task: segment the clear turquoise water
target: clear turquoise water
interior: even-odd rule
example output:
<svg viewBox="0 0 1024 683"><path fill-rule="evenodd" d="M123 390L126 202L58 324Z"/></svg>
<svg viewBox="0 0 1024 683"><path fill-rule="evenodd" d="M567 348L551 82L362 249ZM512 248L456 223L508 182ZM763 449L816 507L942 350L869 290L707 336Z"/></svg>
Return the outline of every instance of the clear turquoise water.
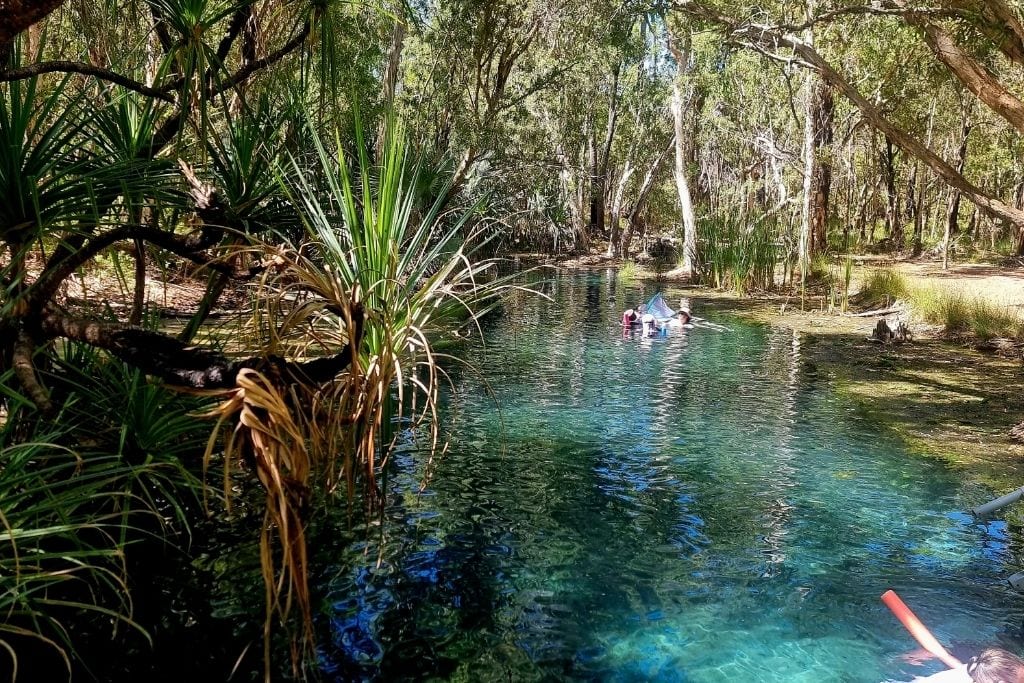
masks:
<svg viewBox="0 0 1024 683"><path fill-rule="evenodd" d="M943 641L969 650L1017 637L1024 611L1004 583L1019 551L1016 534L999 521L979 525L961 511L986 500L991 492L964 483L962 476L906 452L899 441L869 422L830 389L829 381L802 358L810 341L783 330L750 325L717 313L708 316L731 327L729 333L698 329L651 341L621 336L619 312L655 291L616 286L613 277L565 277L545 288L553 302L520 296L486 326L487 343L464 352L479 374L452 367L454 387L447 397L452 448L434 463L424 485L424 456L412 444L398 456L390 481L386 528L320 549L334 560L324 578L322 665L327 678L379 679L821 682L903 680L938 669L909 666L898 657L915 645L878 599L883 590L894 587Z"/></svg>

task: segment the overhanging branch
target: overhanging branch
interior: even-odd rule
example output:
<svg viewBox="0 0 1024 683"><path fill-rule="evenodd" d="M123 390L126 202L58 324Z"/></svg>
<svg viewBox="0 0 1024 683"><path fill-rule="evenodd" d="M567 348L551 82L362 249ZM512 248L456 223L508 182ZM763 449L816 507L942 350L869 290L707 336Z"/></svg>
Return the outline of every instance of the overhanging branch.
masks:
<svg viewBox="0 0 1024 683"><path fill-rule="evenodd" d="M150 97L173 103L174 99L170 94L150 87L111 70L86 63L69 61L47 61L0 72L0 82L8 82L27 79L48 73L75 73L92 76L100 80L109 82Z"/></svg>
<svg viewBox="0 0 1024 683"><path fill-rule="evenodd" d="M81 342L106 350L125 363L176 387L203 390L229 389L234 387L239 371L248 368L275 372L284 382L315 386L329 382L350 365L361 341L365 316L361 306L355 305L352 311L349 342L339 353L307 361L290 361L277 355L259 356L234 361L216 350L191 345L160 333L119 324L77 319L53 308L48 309L42 320L42 334L47 338L61 338Z"/></svg>
<svg viewBox="0 0 1024 683"><path fill-rule="evenodd" d="M196 235L185 236L172 233L147 225L122 225L92 238L65 258L49 267L30 288L28 298L29 307L34 310L40 310L50 302L62 282L93 258L116 242L128 240L142 240L200 265L228 275L235 279L250 279L266 268L262 263L241 271L205 251L214 245L223 237L223 231L204 230Z"/></svg>
<svg viewBox="0 0 1024 683"><path fill-rule="evenodd" d="M213 95L220 94L244 82L257 72L279 61L302 45L311 30L310 22L306 22L298 34L276 51L260 59L253 61L242 68L211 91Z"/></svg>
<svg viewBox="0 0 1024 683"><path fill-rule="evenodd" d="M991 196L973 184L947 162L909 133L894 124L810 45L792 34L780 31L776 27L739 21L698 0L678 0L673 6L678 10L711 23L726 31L731 40L773 51L781 49L790 50L819 73L824 80L850 100L874 128L887 135L903 150L924 163L948 184L968 196L980 209L993 216L1006 220L1019 227L1024 227L1024 212Z"/></svg>

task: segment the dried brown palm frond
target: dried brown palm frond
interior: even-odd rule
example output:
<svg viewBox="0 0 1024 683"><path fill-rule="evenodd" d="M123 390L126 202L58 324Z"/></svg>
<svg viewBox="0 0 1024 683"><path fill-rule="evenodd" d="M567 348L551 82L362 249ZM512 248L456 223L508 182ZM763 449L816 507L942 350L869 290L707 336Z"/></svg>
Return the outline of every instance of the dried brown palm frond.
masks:
<svg viewBox="0 0 1024 683"><path fill-rule="evenodd" d="M290 619L293 605L297 604L300 611L302 630L301 640L307 647L312 645L312 627L307 576L307 554L303 516L309 500L309 477L313 467L305 436L294 414L296 403L289 391L256 369L242 369L238 375L236 388L208 415L218 417L218 427L230 419L236 423L225 442L225 472L229 471L228 462L235 460L246 462L253 467L265 491L266 505L260 540L260 558L266 593L266 608L264 660L266 672L270 670L270 630L276 618L285 623ZM211 438L206 455L207 462L212 456L218 429Z"/></svg>
<svg viewBox="0 0 1024 683"><path fill-rule="evenodd" d="M271 628L275 622L298 625L293 664L296 670L302 658L312 653L313 637L308 576L308 557L305 526L312 490L318 486L335 487L338 454L350 482L348 494L354 496L356 460L350 432L362 408L359 362L349 364L345 372L326 378L302 372L317 360L302 366L268 355L266 362L238 370L235 387L222 393L225 399L205 416L218 419L209 439L204 460L207 465L212 461L219 443L223 443L224 465L224 494L230 505L232 462L254 470L265 492L265 513L261 531L260 558L266 593L264 636L265 672L270 672ZM328 307L345 331L334 330L330 336L335 348L359 345L362 311L355 302L338 294L331 302L315 299ZM300 304L291 301L290 310L316 310L311 300ZM290 306L284 297L268 300L268 306ZM275 342L271 347L279 351L283 345Z"/></svg>

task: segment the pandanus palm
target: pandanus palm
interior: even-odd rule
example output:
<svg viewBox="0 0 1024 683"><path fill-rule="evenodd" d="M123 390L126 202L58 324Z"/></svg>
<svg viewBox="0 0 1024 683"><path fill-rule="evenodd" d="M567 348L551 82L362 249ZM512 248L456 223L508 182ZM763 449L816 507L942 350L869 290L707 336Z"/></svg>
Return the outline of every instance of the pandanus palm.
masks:
<svg viewBox="0 0 1024 683"><path fill-rule="evenodd" d="M411 433L426 429L433 453L440 444L437 403L443 373L432 346L438 334L470 325L512 285L511 279L494 276L494 260L474 261L470 214L442 215L439 202L422 211L417 205L416 165L411 163L400 125L391 123L379 168L371 167L360 123L356 121L354 169L338 143L333 155L314 130L309 130L316 154L293 159L283 177L293 205L308 231L308 241L283 253L283 267L257 289L265 298L256 322L270 354L295 357L325 356L328 360L347 347L353 362L328 381L306 382L297 376L287 380L251 370L239 374L237 386L215 412L223 420L237 416L238 427L227 437L227 454L243 455L253 462L267 492L267 514L261 554L268 593L268 625L274 613L287 623L292 603L302 610L303 638L311 643L307 558L302 510L315 490L331 492L342 482L351 502L360 494L368 506L379 499L378 480L395 437L394 425L404 421ZM213 438L207 456L215 455Z"/></svg>
<svg viewBox="0 0 1024 683"><path fill-rule="evenodd" d="M375 478L394 436L393 424L401 421L407 405L413 405L412 425L425 421L434 447L438 444L436 402L442 374L432 347L439 335L466 326L495 304L512 279L496 276L494 259L474 260L474 252L483 244L470 226L473 212L443 214L441 200L425 208L418 206L420 169L411 159L401 125L390 120L379 166L372 167L358 117L355 126L354 165L339 145L332 155L320 138L313 137L319 165L311 170L293 161L292 193L312 238L292 274L305 287L318 292L325 299L351 297L365 308L369 321L359 350L358 377L359 415L354 455L362 467L349 463L345 473L350 485L359 469L372 490ZM291 310L277 329L280 344L309 326L315 309L302 306ZM326 192L319 191L313 178L324 178Z"/></svg>
<svg viewBox="0 0 1024 683"><path fill-rule="evenodd" d="M194 398L170 395L160 387L146 382L141 373L107 359L89 347L69 343L54 360L54 383L60 382L64 399L60 413L50 422L37 423L31 440L23 438L27 418L17 409L30 403L13 389L9 374L0 377L13 416L0 424L0 568L0 647L10 656L2 666L26 669L24 680L55 680L54 652L70 673L73 660L82 657L79 626L84 619L129 626L148 640L149 636L134 619L127 566L133 556L128 547L156 535L159 548L189 527L188 502L194 508L201 497L201 483L184 469L181 462L201 448L202 432L191 413L200 405ZM33 657L38 642L50 649L45 658Z"/></svg>

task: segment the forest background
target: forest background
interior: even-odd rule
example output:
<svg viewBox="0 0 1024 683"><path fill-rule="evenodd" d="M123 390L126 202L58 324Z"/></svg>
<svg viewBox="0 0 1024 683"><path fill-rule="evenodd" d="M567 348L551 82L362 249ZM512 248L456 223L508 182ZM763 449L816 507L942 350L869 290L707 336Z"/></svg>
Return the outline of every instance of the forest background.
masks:
<svg viewBox="0 0 1024 683"><path fill-rule="evenodd" d="M30 666L39 647L75 675L115 676L102 653L166 647L210 606L199 585L207 570L188 559L209 537L255 529L266 588L263 671L291 662L291 675L301 675L313 641L304 531L309 511L339 495L370 511L386 466L394 416L407 409L440 443L435 405L439 376L431 346L484 314L513 283L494 274L494 258L516 253L644 255L696 282L746 291L813 285L833 262L864 252L1015 259L1024 255L1024 174L1022 168L1024 28L1019 7L999 0L761 3L701 0L666 2L447 0L432 2L149 0L145 2L1 0L0 10L0 236L4 244L0 322L0 370L3 374L3 564L4 649L12 668ZM234 304L253 316L252 335L232 347L199 334L234 282L251 284L252 301ZM202 295L180 330L168 331L146 289L155 280L199 282ZM99 267L124 284L122 297L73 296L82 271ZM168 567L187 567L193 578L166 592L151 584ZM255 491L229 519L221 512L236 490ZM989 336L1021 333L1012 316ZM211 471L226 483L222 492L210 489Z"/></svg>

